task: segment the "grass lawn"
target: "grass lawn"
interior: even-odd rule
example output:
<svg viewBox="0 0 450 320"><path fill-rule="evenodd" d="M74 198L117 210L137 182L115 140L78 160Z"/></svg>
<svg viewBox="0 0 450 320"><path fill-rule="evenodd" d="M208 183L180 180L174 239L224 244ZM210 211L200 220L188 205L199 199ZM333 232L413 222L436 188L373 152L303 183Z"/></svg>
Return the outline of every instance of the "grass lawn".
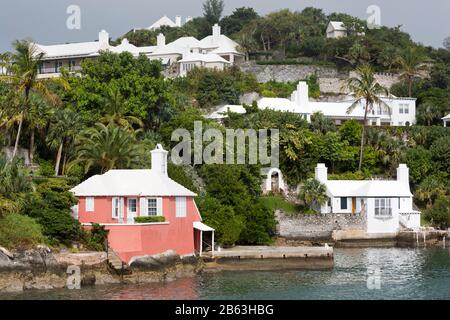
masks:
<svg viewBox="0 0 450 320"><path fill-rule="evenodd" d="M294 203L288 201L282 197L280 196L264 196L266 197L261 197L260 199L266 206L272 210L281 210L290 215L293 214L299 213L301 209L302 208Z"/></svg>

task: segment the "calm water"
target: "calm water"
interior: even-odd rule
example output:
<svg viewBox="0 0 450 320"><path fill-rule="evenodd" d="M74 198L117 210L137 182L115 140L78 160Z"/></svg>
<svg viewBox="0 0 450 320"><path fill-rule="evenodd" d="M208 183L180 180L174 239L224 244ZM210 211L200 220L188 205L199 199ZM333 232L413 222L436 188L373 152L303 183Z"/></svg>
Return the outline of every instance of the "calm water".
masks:
<svg viewBox="0 0 450 320"><path fill-rule="evenodd" d="M228 272L204 275L178 280L164 284L158 284L135 286L124 285L102 286L79 290L32 291L19 294L0 294L0 299L450 299L450 249L435 248L423 249L409 249L391 248L387 249L372 248L368 249L335 249L335 267L333 271L294 271L272 272ZM374 289L368 289L367 278L375 280L369 282ZM378 283L380 288L376 289Z"/></svg>

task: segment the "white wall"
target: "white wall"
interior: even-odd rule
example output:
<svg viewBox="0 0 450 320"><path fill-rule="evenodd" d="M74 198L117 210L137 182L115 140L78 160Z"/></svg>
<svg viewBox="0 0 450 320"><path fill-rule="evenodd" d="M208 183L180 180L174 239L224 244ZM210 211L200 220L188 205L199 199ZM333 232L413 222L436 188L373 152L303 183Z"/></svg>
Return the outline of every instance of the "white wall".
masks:
<svg viewBox="0 0 450 320"><path fill-rule="evenodd" d="M394 233L398 232L399 228L398 205L398 198L391 198L392 215L389 219L383 218L375 217L375 198L367 198L367 233Z"/></svg>

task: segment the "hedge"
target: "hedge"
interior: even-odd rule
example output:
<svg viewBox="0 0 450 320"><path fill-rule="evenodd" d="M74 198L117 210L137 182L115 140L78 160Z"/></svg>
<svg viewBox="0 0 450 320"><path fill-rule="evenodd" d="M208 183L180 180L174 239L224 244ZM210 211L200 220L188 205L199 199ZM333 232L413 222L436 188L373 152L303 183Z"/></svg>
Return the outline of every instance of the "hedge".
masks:
<svg viewBox="0 0 450 320"><path fill-rule="evenodd" d="M165 222L165 217L163 216L146 216L142 217L138 217L134 218L135 223L150 223Z"/></svg>

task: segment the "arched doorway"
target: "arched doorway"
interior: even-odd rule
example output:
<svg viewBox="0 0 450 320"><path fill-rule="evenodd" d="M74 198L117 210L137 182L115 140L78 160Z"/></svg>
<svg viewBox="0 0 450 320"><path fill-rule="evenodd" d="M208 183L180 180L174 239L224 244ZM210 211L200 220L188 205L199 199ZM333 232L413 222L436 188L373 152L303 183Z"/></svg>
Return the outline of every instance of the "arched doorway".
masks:
<svg viewBox="0 0 450 320"><path fill-rule="evenodd" d="M276 171L272 173L271 178L271 191L275 193L279 193L280 191L280 178L278 172L277 173Z"/></svg>

